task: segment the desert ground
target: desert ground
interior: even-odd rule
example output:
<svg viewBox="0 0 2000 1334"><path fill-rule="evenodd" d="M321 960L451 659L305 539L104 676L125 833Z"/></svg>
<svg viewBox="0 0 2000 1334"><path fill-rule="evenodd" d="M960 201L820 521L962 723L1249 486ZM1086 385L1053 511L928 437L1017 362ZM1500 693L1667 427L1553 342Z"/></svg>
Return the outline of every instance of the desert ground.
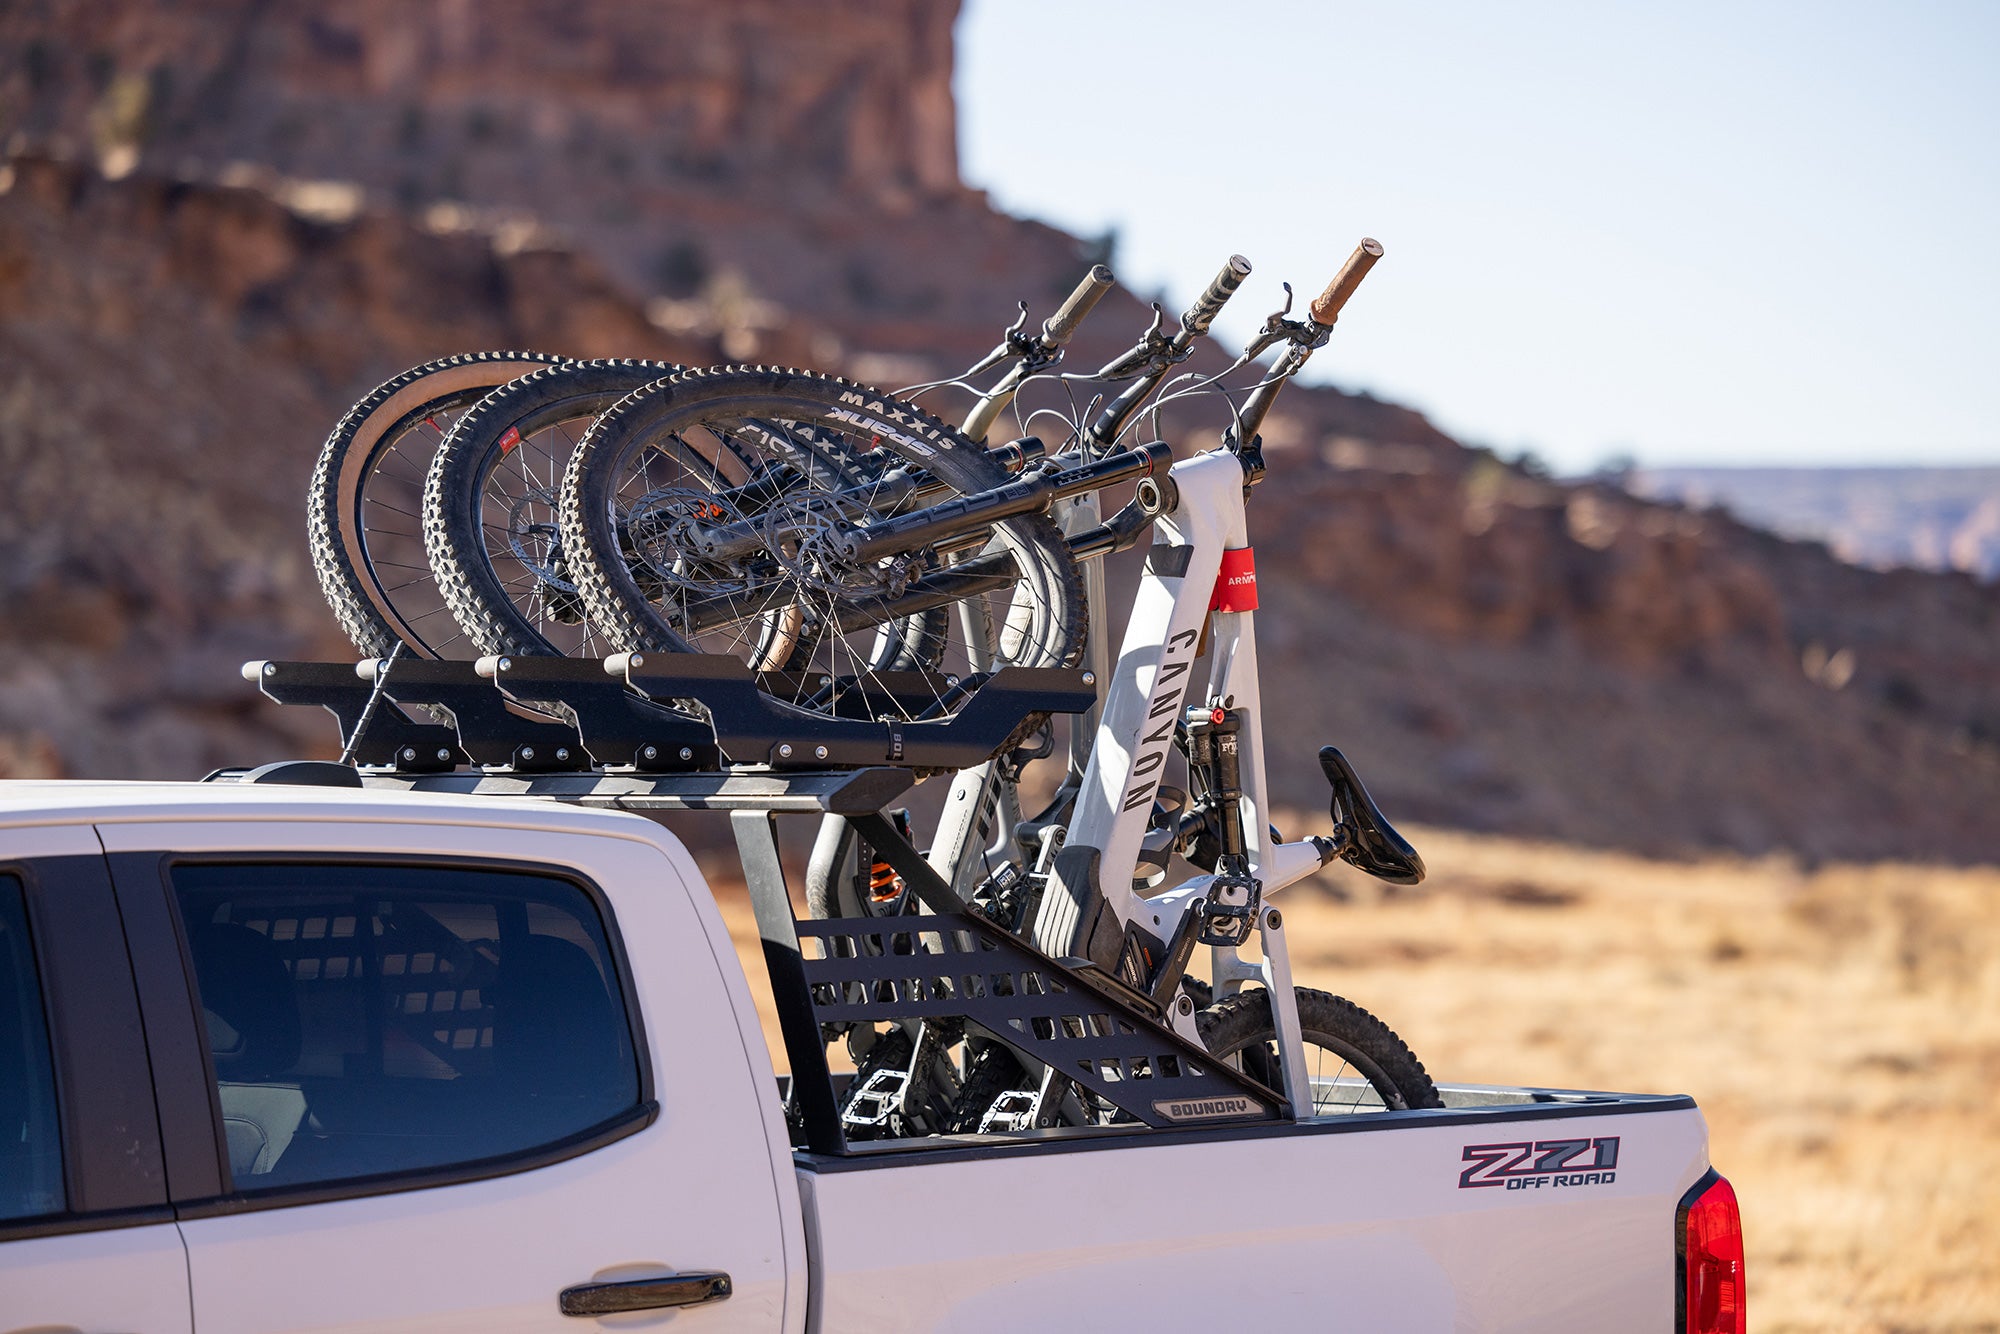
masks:
<svg viewBox="0 0 2000 1334"><path fill-rule="evenodd" d="M1299 981L1350 996L1390 1021L1440 1079L1694 1094L1709 1121L1712 1159L1735 1186L1744 1210L1753 1329L1911 1334L2000 1330L2000 870L1887 864L1802 866L1789 859L1664 861L1423 828L1409 831L1432 869L1424 887L1392 893L1345 869L1284 893ZM725 889L723 910L754 980L763 971L746 899Z"/></svg>

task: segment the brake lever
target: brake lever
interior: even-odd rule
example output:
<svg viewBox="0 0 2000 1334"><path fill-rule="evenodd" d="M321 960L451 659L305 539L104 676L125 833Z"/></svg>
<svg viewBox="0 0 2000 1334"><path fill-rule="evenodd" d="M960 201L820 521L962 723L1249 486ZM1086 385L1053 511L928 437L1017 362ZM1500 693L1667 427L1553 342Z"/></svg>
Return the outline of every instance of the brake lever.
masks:
<svg viewBox="0 0 2000 1334"><path fill-rule="evenodd" d="M1103 367L1090 378L1097 380L1116 380L1129 378L1152 369L1168 348L1172 338L1164 334L1165 314L1160 302L1152 302L1153 320L1136 345Z"/></svg>
<svg viewBox="0 0 2000 1334"><path fill-rule="evenodd" d="M1267 317L1265 324L1265 332L1272 332L1282 328L1294 302L1294 291L1289 281L1280 283L1284 293L1284 304L1278 311Z"/></svg>
<svg viewBox="0 0 2000 1334"><path fill-rule="evenodd" d="M1024 333L1029 317L1028 302L1017 300L1018 315L1015 321L1004 330L1001 342L982 359L962 372L957 378L969 380L1009 360L1022 362L1027 375L1060 359L1060 352L1050 353L1039 336L1031 336Z"/></svg>
<svg viewBox="0 0 2000 1334"><path fill-rule="evenodd" d="M1308 321L1287 319L1294 303L1294 290L1288 282L1282 284L1285 295L1284 304L1279 310L1268 316L1263 326L1245 347L1238 360L1247 362L1254 359L1279 342L1288 342L1299 348L1309 351L1325 344L1330 336L1330 328Z"/></svg>

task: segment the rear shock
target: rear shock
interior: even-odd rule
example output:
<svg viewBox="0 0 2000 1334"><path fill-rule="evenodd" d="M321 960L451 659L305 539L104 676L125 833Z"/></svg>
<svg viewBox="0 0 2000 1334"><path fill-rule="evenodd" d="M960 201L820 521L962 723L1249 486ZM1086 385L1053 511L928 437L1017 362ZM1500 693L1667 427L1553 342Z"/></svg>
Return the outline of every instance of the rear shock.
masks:
<svg viewBox="0 0 2000 1334"><path fill-rule="evenodd" d="M861 899L876 916L899 916L906 908L909 892L907 883L875 849L862 842L857 845L857 885ZM907 841L911 837L912 825L909 809L903 808L889 812L896 833Z"/></svg>

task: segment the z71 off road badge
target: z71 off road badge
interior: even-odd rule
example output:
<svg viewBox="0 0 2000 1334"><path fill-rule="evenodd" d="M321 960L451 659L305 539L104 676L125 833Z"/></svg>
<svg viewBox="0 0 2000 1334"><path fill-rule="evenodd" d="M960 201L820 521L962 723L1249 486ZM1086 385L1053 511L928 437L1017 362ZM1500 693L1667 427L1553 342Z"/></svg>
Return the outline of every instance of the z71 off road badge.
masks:
<svg viewBox="0 0 2000 1334"><path fill-rule="evenodd" d="M1539 1189L1610 1184L1615 1180L1620 1141L1618 1137L1465 1145L1461 1160L1469 1164L1459 1176L1459 1188Z"/></svg>

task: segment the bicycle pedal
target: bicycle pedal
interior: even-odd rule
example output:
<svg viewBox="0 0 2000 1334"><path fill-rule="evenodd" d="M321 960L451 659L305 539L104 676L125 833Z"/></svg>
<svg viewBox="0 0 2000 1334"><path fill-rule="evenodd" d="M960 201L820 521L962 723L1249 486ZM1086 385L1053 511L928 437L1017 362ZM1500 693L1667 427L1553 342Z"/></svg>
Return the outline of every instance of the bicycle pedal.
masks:
<svg viewBox="0 0 2000 1334"><path fill-rule="evenodd" d="M1014 1133L1031 1128L1038 1099L1038 1091L1031 1089L1008 1090L998 1096L983 1115L979 1127L979 1133Z"/></svg>
<svg viewBox="0 0 2000 1334"><path fill-rule="evenodd" d="M882 1127L900 1109L908 1076L906 1071L892 1067L872 1071L860 1088L851 1092L841 1112L842 1126L858 1129L872 1129Z"/></svg>
<svg viewBox="0 0 2000 1334"><path fill-rule="evenodd" d="M1247 941L1256 921L1261 902L1261 885L1250 876L1219 876L1210 886L1207 897L1197 908L1200 918L1199 942L1204 945L1226 947L1239 946Z"/></svg>

